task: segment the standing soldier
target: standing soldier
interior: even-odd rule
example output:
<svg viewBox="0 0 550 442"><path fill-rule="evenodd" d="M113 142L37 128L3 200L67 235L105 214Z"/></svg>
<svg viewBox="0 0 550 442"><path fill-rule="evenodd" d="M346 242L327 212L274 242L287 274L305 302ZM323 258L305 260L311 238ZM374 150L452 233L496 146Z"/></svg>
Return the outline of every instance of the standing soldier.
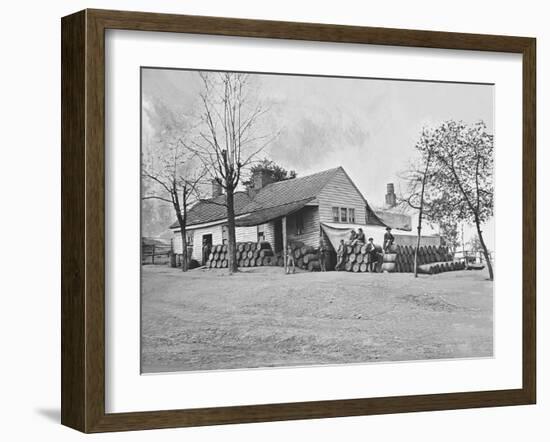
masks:
<svg viewBox="0 0 550 442"><path fill-rule="evenodd" d="M375 272L377 267L378 261L378 255L377 248L372 237L367 240L368 241L366 249L367 253L367 270L370 272Z"/></svg>
<svg viewBox="0 0 550 442"><path fill-rule="evenodd" d="M321 237L320 240L319 255L320 269L322 272L326 272L326 262L327 254L328 250L324 241L323 237Z"/></svg>
<svg viewBox="0 0 550 442"><path fill-rule="evenodd" d="M207 240L205 239L203 240L202 259L202 263L203 267L207 262L209 257L210 251L210 246Z"/></svg>
<svg viewBox="0 0 550 442"><path fill-rule="evenodd" d="M295 260L293 251L291 247L290 246L290 242L287 243L286 252L286 274L290 274L290 267L292 264L292 272L294 275L295 271Z"/></svg>
<svg viewBox="0 0 550 442"><path fill-rule="evenodd" d="M337 263L335 269L337 271L341 270L344 263L346 248L346 246L344 240L342 239L339 246L337 253Z"/></svg>

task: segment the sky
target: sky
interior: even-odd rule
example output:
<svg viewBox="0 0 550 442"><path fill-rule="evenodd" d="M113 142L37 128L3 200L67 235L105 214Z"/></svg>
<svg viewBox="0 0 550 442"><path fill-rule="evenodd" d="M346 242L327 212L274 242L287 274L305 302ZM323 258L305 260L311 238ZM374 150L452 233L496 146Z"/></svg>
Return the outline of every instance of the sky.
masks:
<svg viewBox="0 0 550 442"><path fill-rule="evenodd" d="M261 130L277 135L261 154L288 169L293 169L301 176L339 166L344 168L372 206L383 206L387 183L395 183L396 192L407 190L399 175L416 156L414 146L423 127L434 126L448 119L461 120L470 124L482 119L493 133L494 86L489 85L355 78L299 76L275 74L253 74L253 85L260 101L270 110ZM153 102L159 101L178 112L191 115L199 104L197 100L201 85L197 71L152 69L142 69L142 97L144 109ZM144 112L142 134L144 140L154 137L157 130L156 122Z"/></svg>

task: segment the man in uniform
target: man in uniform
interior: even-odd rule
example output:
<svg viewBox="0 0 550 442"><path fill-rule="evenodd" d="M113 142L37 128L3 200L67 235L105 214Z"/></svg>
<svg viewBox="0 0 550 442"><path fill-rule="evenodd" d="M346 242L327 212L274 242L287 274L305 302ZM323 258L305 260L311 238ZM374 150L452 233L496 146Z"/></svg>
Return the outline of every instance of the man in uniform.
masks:
<svg viewBox="0 0 550 442"><path fill-rule="evenodd" d="M369 237L366 249L368 258L367 265L367 269L369 272L373 272L376 270L376 266L378 262L378 253L376 249L376 246L372 237Z"/></svg>
<svg viewBox="0 0 550 442"><path fill-rule="evenodd" d="M395 239L393 235L391 233L391 228L387 226L386 230L386 234L385 232L384 237L383 250L385 254L388 250L393 244Z"/></svg>
<svg viewBox="0 0 550 442"><path fill-rule="evenodd" d="M286 252L286 274L290 274L290 267L292 264L292 272L294 275L295 271L295 259L293 251L291 247L290 242L287 243Z"/></svg>
<svg viewBox="0 0 550 442"><path fill-rule="evenodd" d="M320 238L319 255L320 269L322 272L326 272L326 262L328 249L327 248L323 237Z"/></svg>
<svg viewBox="0 0 550 442"><path fill-rule="evenodd" d="M336 271L342 270L342 267L344 263L346 247L344 240L342 239L339 246L337 253L337 263L335 269Z"/></svg>

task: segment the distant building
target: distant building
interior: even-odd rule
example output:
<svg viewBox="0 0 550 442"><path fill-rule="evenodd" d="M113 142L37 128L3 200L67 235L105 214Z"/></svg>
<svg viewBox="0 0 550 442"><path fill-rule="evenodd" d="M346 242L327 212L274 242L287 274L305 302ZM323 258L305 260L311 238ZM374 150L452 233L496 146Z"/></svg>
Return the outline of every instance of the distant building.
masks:
<svg viewBox="0 0 550 442"><path fill-rule="evenodd" d="M403 208L397 208L397 198L395 192L393 183L388 183L386 188L387 190L385 197L385 206L383 207L374 209L378 217L387 225L395 229L410 231L412 230L412 223L411 216L404 212Z"/></svg>

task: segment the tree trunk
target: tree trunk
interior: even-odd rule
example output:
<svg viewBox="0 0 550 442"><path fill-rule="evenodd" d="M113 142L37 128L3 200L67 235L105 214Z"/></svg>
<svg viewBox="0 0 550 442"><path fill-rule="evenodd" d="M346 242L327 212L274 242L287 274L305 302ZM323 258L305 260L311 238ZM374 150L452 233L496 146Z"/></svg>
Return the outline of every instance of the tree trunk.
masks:
<svg viewBox="0 0 550 442"><path fill-rule="evenodd" d="M185 225L180 225L181 230L182 248L182 272L186 272L188 269L187 244L186 231Z"/></svg>
<svg viewBox="0 0 550 442"><path fill-rule="evenodd" d="M226 190L227 220L228 242L228 268L230 273L234 273L238 271L238 265L236 257L236 243L235 222L234 199L234 189L229 186Z"/></svg>
<svg viewBox="0 0 550 442"><path fill-rule="evenodd" d="M489 253L483 238L482 233L480 226L479 220L476 219L476 227L478 235L481 245L483 249L483 253L486 261L489 274L489 279L492 281L494 277L493 272L492 264L490 258Z"/></svg>
<svg viewBox="0 0 550 442"><path fill-rule="evenodd" d="M421 237L422 221L424 202L424 197L426 180L429 166L431 158L431 154L429 154L426 161L426 167L423 175L421 188L421 192L419 212L417 232L417 242L415 250L414 259L414 277L417 278L418 276L418 252L420 247Z"/></svg>

